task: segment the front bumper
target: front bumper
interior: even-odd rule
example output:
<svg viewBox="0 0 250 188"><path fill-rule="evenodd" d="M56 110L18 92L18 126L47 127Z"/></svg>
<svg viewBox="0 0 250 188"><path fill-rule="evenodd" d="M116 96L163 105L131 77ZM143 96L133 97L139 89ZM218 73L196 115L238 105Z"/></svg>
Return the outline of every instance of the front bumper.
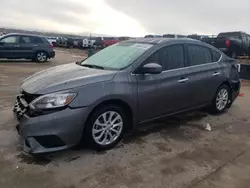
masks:
<svg viewBox="0 0 250 188"><path fill-rule="evenodd" d="M17 127L18 132L21 137L22 143L21 143L25 152L32 154L37 154L54 152L66 149L76 145L80 142L82 136L84 125L87 115L87 108L80 108L74 109L68 108L55 112L48 114L35 117L29 117L24 109L21 113L16 111L18 108L23 109L21 106L15 104L14 110L14 114L17 118L19 123Z"/></svg>

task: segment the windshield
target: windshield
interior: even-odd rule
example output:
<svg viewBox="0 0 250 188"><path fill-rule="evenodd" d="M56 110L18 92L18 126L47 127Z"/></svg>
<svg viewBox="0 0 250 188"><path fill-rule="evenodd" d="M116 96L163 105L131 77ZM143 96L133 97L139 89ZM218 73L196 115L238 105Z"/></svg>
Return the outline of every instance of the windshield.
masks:
<svg viewBox="0 0 250 188"><path fill-rule="evenodd" d="M121 43L115 44L102 50L80 63L83 66L88 65L92 65L92 67L102 67L105 69L112 69L119 70L124 68L128 66L133 63L136 59L154 45L149 44L135 43L123 42Z"/></svg>

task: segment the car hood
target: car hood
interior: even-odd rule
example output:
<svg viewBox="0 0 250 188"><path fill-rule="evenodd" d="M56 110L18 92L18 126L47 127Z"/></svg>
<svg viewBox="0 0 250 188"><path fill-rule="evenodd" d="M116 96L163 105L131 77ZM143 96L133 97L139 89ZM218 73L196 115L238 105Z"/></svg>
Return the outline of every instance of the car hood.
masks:
<svg viewBox="0 0 250 188"><path fill-rule="evenodd" d="M107 81L112 79L116 72L117 71L94 69L80 66L75 63L68 64L57 66L44 70L33 75L27 78L23 83L21 87L25 92L32 94L45 94L65 90L85 85L94 83Z"/></svg>

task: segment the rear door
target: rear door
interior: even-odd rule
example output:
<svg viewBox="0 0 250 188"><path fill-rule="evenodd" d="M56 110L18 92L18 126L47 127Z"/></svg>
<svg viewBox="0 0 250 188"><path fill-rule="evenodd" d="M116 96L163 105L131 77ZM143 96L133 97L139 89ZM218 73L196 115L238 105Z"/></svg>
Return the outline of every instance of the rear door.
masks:
<svg viewBox="0 0 250 188"><path fill-rule="evenodd" d="M19 50L20 55L24 58L31 58L33 54L32 51L33 53L33 49L36 45L39 46L33 42L33 40L34 42L33 37L29 36L20 36L19 38L20 52Z"/></svg>
<svg viewBox="0 0 250 188"><path fill-rule="evenodd" d="M7 36L1 39L0 50L0 58L16 58L20 57L18 55L19 44L18 43L19 37L15 35L10 35L12 36Z"/></svg>
<svg viewBox="0 0 250 188"><path fill-rule="evenodd" d="M143 121L166 115L166 114L181 110L185 107L185 97L187 86L185 82L186 81L180 82L180 80L183 80L179 70L185 66L185 62L184 47L181 45L174 45L172 46L164 47L159 50L155 52L145 60L141 66L152 62L160 64L163 66L163 72L159 74L150 74L136 75L138 83L138 108L139 120Z"/></svg>
<svg viewBox="0 0 250 188"><path fill-rule="evenodd" d="M223 82L222 71L222 67L218 64L222 56L221 54L214 50L202 45L192 44L186 44L186 48L188 56L188 67L182 70L182 75L186 78L188 78L189 93L188 94L189 98L188 102L190 106L194 107L205 104L211 100L220 84Z"/></svg>

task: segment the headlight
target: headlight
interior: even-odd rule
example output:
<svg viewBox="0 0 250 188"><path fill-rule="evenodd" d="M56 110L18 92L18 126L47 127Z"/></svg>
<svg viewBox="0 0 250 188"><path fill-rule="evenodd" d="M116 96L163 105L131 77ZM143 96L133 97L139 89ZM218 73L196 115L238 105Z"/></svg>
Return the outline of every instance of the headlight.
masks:
<svg viewBox="0 0 250 188"><path fill-rule="evenodd" d="M48 109L62 107L67 105L73 100L76 95L76 93L54 93L52 94L44 95L40 97L39 97L30 103L30 107L33 109Z"/></svg>

